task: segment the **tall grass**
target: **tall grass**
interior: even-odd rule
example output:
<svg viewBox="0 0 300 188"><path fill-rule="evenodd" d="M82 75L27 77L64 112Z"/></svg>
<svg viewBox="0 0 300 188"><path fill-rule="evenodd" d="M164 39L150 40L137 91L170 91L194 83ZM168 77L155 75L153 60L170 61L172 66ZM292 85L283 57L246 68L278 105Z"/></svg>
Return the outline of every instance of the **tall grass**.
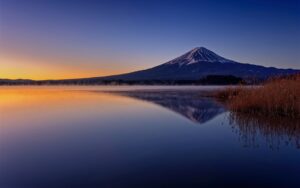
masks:
<svg viewBox="0 0 300 188"><path fill-rule="evenodd" d="M243 112L251 114L269 116L285 116L295 118L300 118L300 74L292 76L283 78L276 78L268 81L261 86L229 88L219 92L215 95L219 98L225 100L230 110L237 112Z"/></svg>

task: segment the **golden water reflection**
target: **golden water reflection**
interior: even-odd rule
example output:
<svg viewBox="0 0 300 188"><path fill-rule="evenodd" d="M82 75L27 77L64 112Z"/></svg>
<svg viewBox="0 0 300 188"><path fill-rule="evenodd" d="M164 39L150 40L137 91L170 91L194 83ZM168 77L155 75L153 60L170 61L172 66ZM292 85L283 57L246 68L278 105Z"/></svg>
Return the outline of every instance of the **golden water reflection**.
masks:
<svg viewBox="0 0 300 188"><path fill-rule="evenodd" d="M144 113L142 109L146 107L154 110L163 109L174 112L191 121L198 124L203 124L225 113L226 115L226 109L219 103L212 99L199 97L199 91L185 90L134 90L128 91L128 87L121 91L103 91L110 88L103 89L94 87L90 88L71 87L67 88L51 87L17 87L3 88L0 88L0 128L8 125L21 126L25 127L25 122L42 122L46 119L49 119L65 121L73 119L78 119L87 117L92 114L99 117L110 117L112 118L132 112L137 112ZM281 146L292 145L300 149L300 120L294 120L287 118L273 118L259 117L236 113L229 113L229 116L219 123L227 126L230 125L238 137L243 146L248 147L259 147L265 144L272 149L279 149ZM154 104L160 108L153 108L154 105L144 105L141 101Z"/></svg>

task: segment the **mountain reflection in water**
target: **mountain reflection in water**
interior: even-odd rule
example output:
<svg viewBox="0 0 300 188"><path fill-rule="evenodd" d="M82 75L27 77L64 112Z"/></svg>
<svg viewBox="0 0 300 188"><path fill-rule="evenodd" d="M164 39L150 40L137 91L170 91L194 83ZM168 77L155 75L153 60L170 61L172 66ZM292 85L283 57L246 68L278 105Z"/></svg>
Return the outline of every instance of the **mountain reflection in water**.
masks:
<svg viewBox="0 0 300 188"><path fill-rule="evenodd" d="M258 117L253 115L249 115L231 112L226 113L227 108L214 99L200 96L200 91L181 91L176 90L172 91L168 90L155 90L151 91L137 90L131 91L114 91L108 93L129 97L153 103L177 113L196 123L202 124L212 119L218 115L223 113L235 133L239 135L239 140L244 147L249 147L256 148L260 146L260 143L266 143L269 148L276 149L283 145L293 145L300 149L300 120L294 120L287 118L276 118Z"/></svg>
<svg viewBox="0 0 300 188"><path fill-rule="evenodd" d="M177 113L183 116L196 123L202 124L212 119L218 115L226 111L224 107L221 104L210 98L200 97L200 93L193 91L168 91L170 90L162 91L158 90L152 91L142 91L139 90L135 91L121 91L109 92L115 94L129 97L149 102L159 105Z"/></svg>
<svg viewBox="0 0 300 188"><path fill-rule="evenodd" d="M300 127L295 120L287 119L272 119L258 118L237 114L233 114L220 103L212 98L200 97L207 92L206 88L198 87L188 89L184 87L175 88L129 87L79 87L12 87L0 89L0 188L36 188L117 187L127 188L144 187L273 187L300 187L299 175L300 163L299 141L300 133Z"/></svg>

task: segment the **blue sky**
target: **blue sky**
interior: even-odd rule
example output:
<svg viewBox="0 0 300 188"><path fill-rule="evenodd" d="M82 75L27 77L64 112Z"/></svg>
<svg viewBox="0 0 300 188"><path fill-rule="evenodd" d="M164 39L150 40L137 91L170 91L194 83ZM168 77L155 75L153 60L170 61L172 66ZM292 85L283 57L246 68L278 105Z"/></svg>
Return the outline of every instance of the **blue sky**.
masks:
<svg viewBox="0 0 300 188"><path fill-rule="evenodd" d="M146 68L157 65L176 57L195 47L203 46L227 58L242 62L284 68L300 68L300 2L293 0L280 1L274 0L245 0L235 1L231 0L165 1L113 1L79 0L0 0L0 55L5 58L0 59L0 68L11 66L5 73L0 71L0 77L6 76L14 78L25 76L18 66L30 73L33 67L42 73L46 69L60 70L61 74L72 69L80 76L89 76L113 74ZM54 75L58 78L64 77L63 75Z"/></svg>

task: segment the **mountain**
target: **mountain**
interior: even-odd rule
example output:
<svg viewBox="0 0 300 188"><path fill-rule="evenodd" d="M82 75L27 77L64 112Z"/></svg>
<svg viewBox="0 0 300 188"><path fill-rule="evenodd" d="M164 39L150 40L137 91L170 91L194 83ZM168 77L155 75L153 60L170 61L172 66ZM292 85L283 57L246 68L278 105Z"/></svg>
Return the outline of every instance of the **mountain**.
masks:
<svg viewBox="0 0 300 188"><path fill-rule="evenodd" d="M257 65L240 63L223 57L203 47L197 47L182 55L172 60L160 65L144 70L123 74L101 77L86 78L78 79L56 80L45 80L41 81L25 80L14 80L0 79L0 85L31 85L80 84L90 85L91 84L151 84L206 84L221 84L221 85L242 83L240 81L246 81L249 83L256 83L252 80L261 81L272 76L283 76L296 73L300 73L300 70L288 69L280 69L272 67L266 67Z"/></svg>
<svg viewBox="0 0 300 188"><path fill-rule="evenodd" d="M230 75L238 77L247 78L262 78L262 79L277 75L286 75L296 73L300 70L286 69L279 69L272 67L266 67L257 65L240 63L220 56L213 52L203 47L197 47L186 53L170 61L155 67L149 69L123 74L104 77L94 78L92 79L117 80L131 81L134 80L197 80L206 76L211 75Z"/></svg>

